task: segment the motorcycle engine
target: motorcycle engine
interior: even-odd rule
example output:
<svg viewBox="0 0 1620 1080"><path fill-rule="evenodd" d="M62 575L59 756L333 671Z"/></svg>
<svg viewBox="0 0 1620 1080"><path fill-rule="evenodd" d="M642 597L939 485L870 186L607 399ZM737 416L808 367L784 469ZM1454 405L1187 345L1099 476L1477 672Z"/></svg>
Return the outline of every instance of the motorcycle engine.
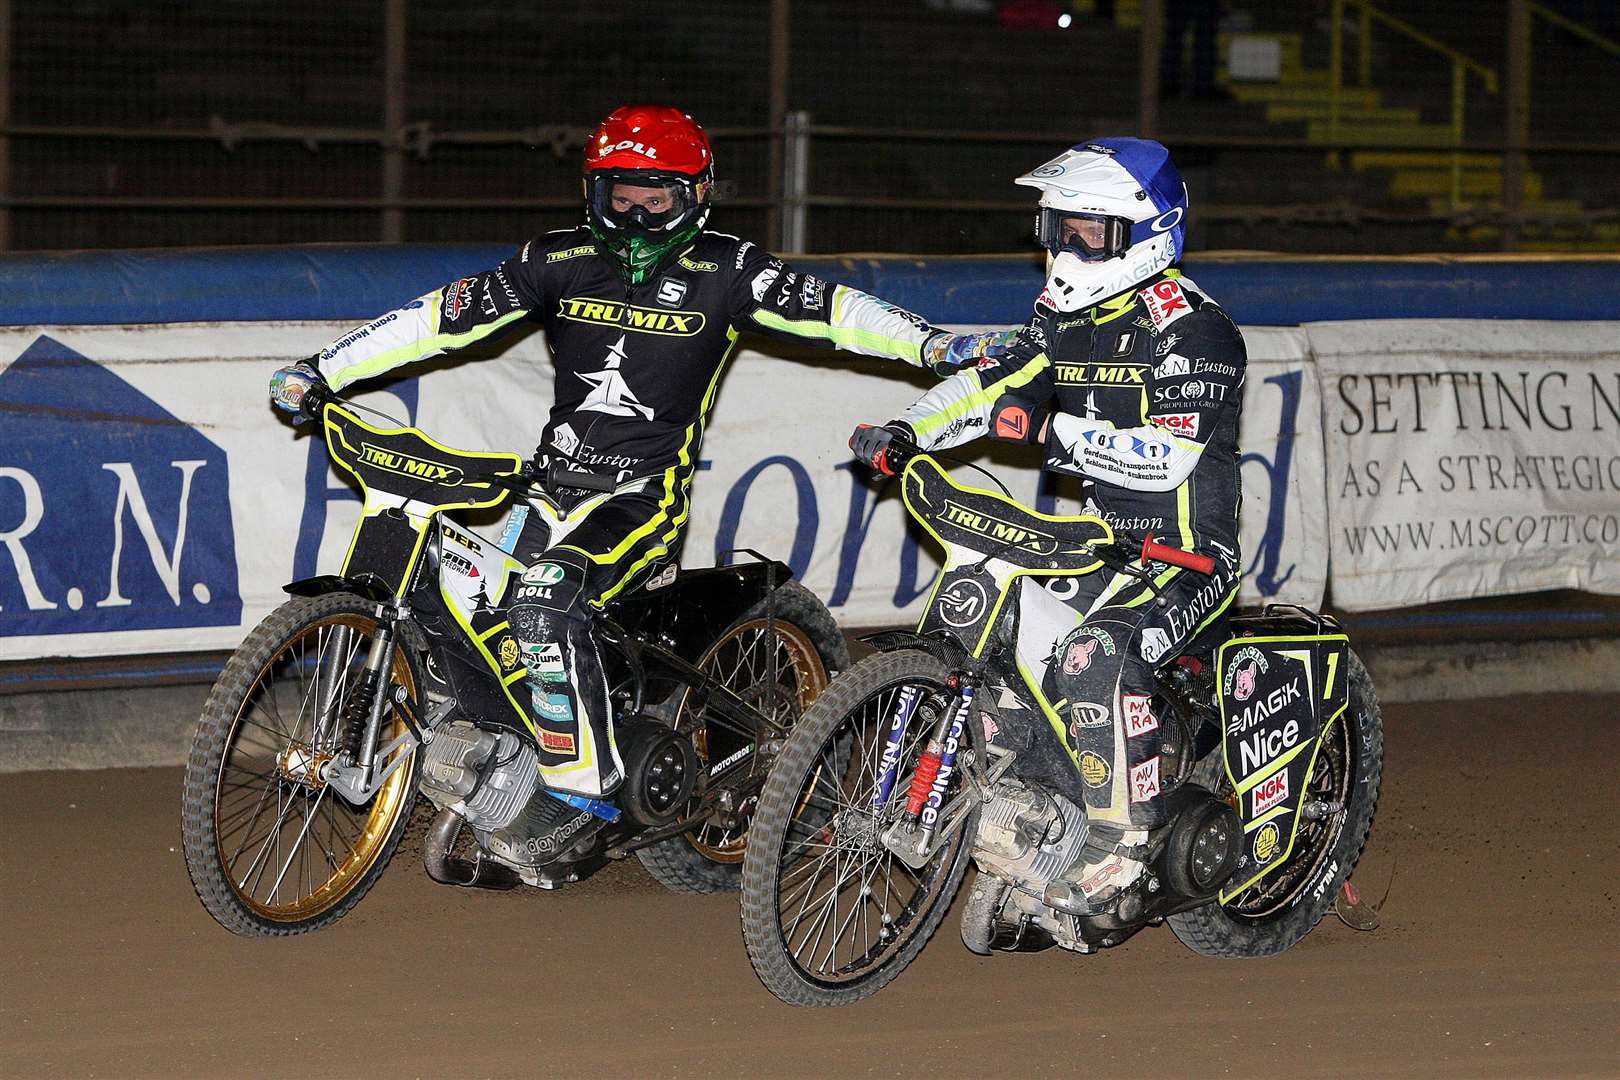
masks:
<svg viewBox="0 0 1620 1080"><path fill-rule="evenodd" d="M972 853L980 869L1039 899L1047 883L1058 876L1076 859L1087 832L1085 811L1060 794L1046 792L1015 781L1002 780L992 790L992 797L982 808Z"/></svg>
<svg viewBox="0 0 1620 1080"><path fill-rule="evenodd" d="M530 743L513 732L491 732L460 720L439 727L425 752L422 776L422 792L440 808L450 808L463 817L476 832L487 833L511 825L538 787L538 755Z"/></svg>

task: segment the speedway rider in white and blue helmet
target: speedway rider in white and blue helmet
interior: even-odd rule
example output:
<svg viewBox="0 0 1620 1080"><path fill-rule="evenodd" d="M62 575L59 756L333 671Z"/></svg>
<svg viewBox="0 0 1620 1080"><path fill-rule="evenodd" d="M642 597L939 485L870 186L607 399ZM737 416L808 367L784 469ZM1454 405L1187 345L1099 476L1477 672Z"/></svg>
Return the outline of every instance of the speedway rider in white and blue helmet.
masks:
<svg viewBox="0 0 1620 1080"><path fill-rule="evenodd" d="M872 461L896 433L929 450L958 445L984 432L999 440L1042 444L1046 470L1082 477L1086 511L1106 517L1123 543L1139 545L1148 536L1216 559L1213 575L1151 563L1158 595L1130 575L1102 573L1021 584L1018 610L1017 661L1046 721L1024 760L1049 762L1038 777L1086 808L1091 829L1078 862L1046 886L1046 903L1074 915L1109 912L1141 880L1150 833L1167 822L1163 791L1165 740L1152 700L1155 669L1213 639L1238 583L1239 421L1246 357L1242 336L1224 312L1176 268L1183 251L1187 191L1162 144L1121 136L1078 145L1016 181L1041 190L1036 235L1050 256L1047 283L1010 352L945 379L884 428L861 428L850 442L858 457ZM1008 688L999 699L1023 707L1023 688ZM994 857L979 852L981 867L995 875Z"/></svg>

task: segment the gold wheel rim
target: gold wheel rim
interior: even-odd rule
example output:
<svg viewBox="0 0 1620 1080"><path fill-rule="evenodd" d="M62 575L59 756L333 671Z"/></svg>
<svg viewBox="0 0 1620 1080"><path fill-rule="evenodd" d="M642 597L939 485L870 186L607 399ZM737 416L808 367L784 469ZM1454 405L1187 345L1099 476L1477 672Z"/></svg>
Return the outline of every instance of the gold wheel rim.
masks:
<svg viewBox="0 0 1620 1080"><path fill-rule="evenodd" d="M353 808L323 782L288 764L320 758L325 740L312 736L313 710L307 707L319 685L299 675L290 677L301 687L297 719L285 720L279 708L287 693L267 711L260 692L275 694L275 667L298 653L298 671L308 667L309 651L300 647L313 637L318 665L323 633L343 628L354 632L344 663L346 688L363 660L376 621L356 614L337 614L308 624L261 667L232 724L216 779L214 822L216 852L234 895L257 916L274 922L297 922L320 915L340 903L374 867L402 813L410 805L412 767L407 763L394 770L367 807ZM396 650L391 683L378 692L391 692L395 684L407 689L407 702L395 704L393 722L378 735L380 747L408 730L402 712L413 707L417 690L404 652ZM236 765L231 760L250 731L259 745L255 759ZM326 638L330 646L341 643L341 634ZM256 801L249 777L259 780Z"/></svg>
<svg viewBox="0 0 1620 1080"><path fill-rule="evenodd" d="M776 705L766 713L789 728L825 688L830 680L820 655L807 633L794 622L774 620L778 651L787 653L780 669L783 680L776 685ZM747 827L733 833L707 822L683 835L696 851L709 860L723 864L741 864L746 851ZM723 664L726 647L752 633L751 651L769 630L771 621L761 617L738 625L714 642L695 665L709 674L719 674L716 668ZM691 735L697 754L705 769L710 765L708 729L688 708L689 690L676 717L677 730L692 728ZM756 684L742 687L730 686L733 692L751 701ZM790 698L784 700L779 693L788 689L784 678L789 671L794 679ZM754 702L764 712L773 702L761 700Z"/></svg>

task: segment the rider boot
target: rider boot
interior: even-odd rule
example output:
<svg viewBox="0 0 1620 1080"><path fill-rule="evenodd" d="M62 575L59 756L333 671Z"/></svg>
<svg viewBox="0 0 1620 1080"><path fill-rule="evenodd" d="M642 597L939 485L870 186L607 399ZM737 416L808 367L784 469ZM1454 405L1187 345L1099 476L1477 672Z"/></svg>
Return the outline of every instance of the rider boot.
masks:
<svg viewBox="0 0 1620 1080"><path fill-rule="evenodd" d="M544 560L530 566L517 587L508 614L527 673L528 700L540 753L540 771L545 787L591 797L604 797L622 782L624 770L613 735L611 708L600 658L580 597L585 572L569 551L547 552Z"/></svg>
<svg viewBox="0 0 1620 1080"><path fill-rule="evenodd" d="M1091 826L1076 863L1044 887L1043 900L1050 907L1074 916L1091 916L1109 911L1117 904L1121 896L1141 878L1145 870L1147 830L1126 828L1099 821Z"/></svg>

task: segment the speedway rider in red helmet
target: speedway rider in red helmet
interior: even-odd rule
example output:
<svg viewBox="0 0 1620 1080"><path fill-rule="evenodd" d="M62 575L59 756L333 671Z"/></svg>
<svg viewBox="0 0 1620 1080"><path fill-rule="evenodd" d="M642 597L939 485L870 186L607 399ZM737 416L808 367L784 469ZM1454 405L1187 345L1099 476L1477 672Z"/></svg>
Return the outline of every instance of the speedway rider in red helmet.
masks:
<svg viewBox="0 0 1620 1080"><path fill-rule="evenodd" d="M734 236L706 230L713 180L713 150L702 128L676 107L625 106L605 118L585 148L586 225L544 233L493 269L451 283L336 340L308 362L276 372L271 399L295 409L299 384L321 379L333 390L485 339L520 319L535 318L543 325L555 366L554 397L536 460L613 477L613 492L570 490L517 507L502 543L530 567L507 612L527 666L545 786L590 798L610 794L623 778L602 671L588 628L589 611L672 565L681 540L700 443L719 379L741 330L753 330L945 370L1005 341L996 335L953 335L908 312L860 291L791 270L771 254Z"/></svg>

